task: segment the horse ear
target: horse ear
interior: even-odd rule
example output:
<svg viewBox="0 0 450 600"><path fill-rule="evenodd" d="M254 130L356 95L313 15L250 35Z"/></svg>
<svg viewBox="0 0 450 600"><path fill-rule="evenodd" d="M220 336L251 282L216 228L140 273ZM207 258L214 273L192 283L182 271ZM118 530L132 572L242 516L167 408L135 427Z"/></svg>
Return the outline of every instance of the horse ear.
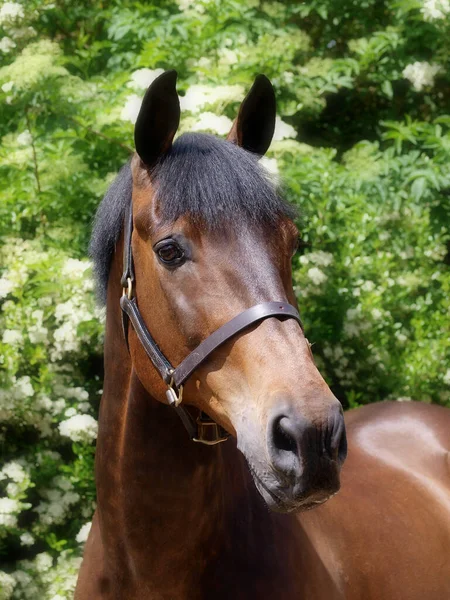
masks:
<svg viewBox="0 0 450 600"><path fill-rule="evenodd" d="M256 78L249 92L242 103L237 117L226 139L249 151L261 156L265 154L269 147L274 133L276 114L276 100L274 90L272 84L266 76L260 74Z"/></svg>
<svg viewBox="0 0 450 600"><path fill-rule="evenodd" d="M172 142L180 121L180 105L176 87L177 71L171 70L163 73L154 80L146 91L135 126L134 136L136 152L147 167L153 167L158 159L171 148Z"/></svg>

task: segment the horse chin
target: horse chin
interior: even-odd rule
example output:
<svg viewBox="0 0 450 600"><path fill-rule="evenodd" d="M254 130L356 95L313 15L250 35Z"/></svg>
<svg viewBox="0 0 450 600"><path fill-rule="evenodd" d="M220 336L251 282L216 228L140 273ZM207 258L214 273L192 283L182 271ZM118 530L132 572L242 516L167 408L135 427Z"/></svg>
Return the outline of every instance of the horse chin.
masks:
<svg viewBox="0 0 450 600"><path fill-rule="evenodd" d="M260 480L253 475L254 482L257 489L268 508L273 512L286 514L288 513L303 512L314 509L323 504L333 496L334 496L336 492L329 495L313 498L308 497L295 499L287 497L269 489L269 487L264 485Z"/></svg>

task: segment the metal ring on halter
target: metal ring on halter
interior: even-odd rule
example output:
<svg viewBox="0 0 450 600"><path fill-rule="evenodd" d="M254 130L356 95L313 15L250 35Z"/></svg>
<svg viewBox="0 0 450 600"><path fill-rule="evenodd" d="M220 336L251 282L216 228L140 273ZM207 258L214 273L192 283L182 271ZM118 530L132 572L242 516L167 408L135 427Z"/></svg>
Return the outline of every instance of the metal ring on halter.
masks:
<svg viewBox="0 0 450 600"><path fill-rule="evenodd" d="M123 296L126 295L130 301L132 298L133 288L132 281L132 280L129 276L127 279L127 285L126 289L124 286L123 291Z"/></svg>

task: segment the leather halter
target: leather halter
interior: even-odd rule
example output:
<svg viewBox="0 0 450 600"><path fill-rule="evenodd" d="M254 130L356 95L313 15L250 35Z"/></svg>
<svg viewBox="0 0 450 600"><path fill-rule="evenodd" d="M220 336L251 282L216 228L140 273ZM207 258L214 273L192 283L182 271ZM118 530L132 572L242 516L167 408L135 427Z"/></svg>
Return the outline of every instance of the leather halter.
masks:
<svg viewBox="0 0 450 600"><path fill-rule="evenodd" d="M220 346L240 332L254 324L271 317L296 319L302 328L299 312L290 304L283 302L265 302L254 306L242 312L215 331L202 342L175 369L162 352L146 326L138 307L136 298L133 294L134 274L132 250L132 235L133 227L132 202L126 208L124 231L123 271L121 282L123 289L123 294L120 300L124 336L128 347L128 329L130 320L140 342L150 360L168 387L166 394L169 405L175 409L187 430L191 440L209 445L213 445L226 440L230 436L223 428L212 420L202 411L196 420L181 404L184 384L198 367Z"/></svg>

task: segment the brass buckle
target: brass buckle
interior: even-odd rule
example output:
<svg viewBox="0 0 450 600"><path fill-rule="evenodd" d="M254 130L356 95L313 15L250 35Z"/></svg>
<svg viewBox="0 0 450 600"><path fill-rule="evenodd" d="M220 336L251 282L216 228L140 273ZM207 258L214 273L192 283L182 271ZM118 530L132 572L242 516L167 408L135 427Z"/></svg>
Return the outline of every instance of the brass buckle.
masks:
<svg viewBox="0 0 450 600"><path fill-rule="evenodd" d="M123 287L123 291L122 295L125 296L125 294L130 301L132 299L133 289L132 281L130 277L128 277L127 280L127 287Z"/></svg>
<svg viewBox="0 0 450 600"><path fill-rule="evenodd" d="M221 443L225 441L229 438L229 434L225 432L225 434L221 433L221 430L224 431L215 421L202 419L200 415L196 420L197 424L197 437L192 439L195 442L202 443L209 446L215 445Z"/></svg>

